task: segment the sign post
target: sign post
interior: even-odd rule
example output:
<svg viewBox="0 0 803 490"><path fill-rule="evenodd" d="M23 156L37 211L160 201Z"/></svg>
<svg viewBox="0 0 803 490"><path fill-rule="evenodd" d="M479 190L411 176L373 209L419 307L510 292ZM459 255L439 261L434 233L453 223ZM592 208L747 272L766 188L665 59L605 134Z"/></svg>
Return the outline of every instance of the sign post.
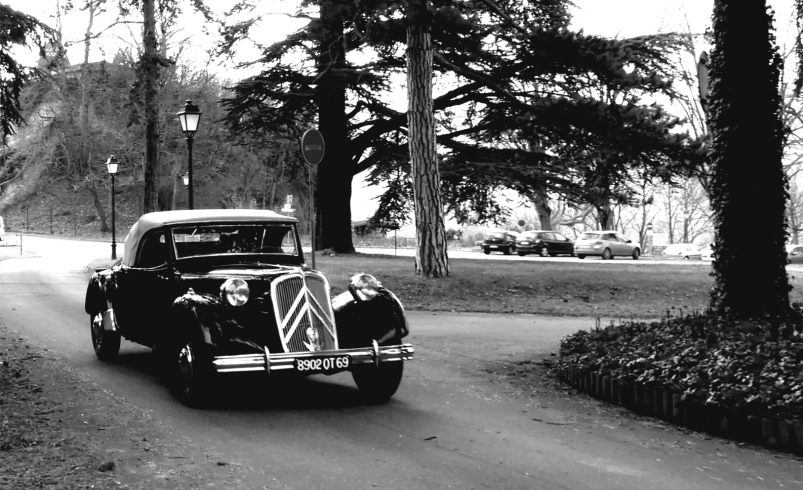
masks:
<svg viewBox="0 0 803 490"><path fill-rule="evenodd" d="M325 145L323 136L317 129L310 129L305 132L302 137L300 143L302 154L309 166L309 189L310 211L312 268L315 269L315 254L316 250L315 219L314 176L318 164L322 161L325 151Z"/></svg>

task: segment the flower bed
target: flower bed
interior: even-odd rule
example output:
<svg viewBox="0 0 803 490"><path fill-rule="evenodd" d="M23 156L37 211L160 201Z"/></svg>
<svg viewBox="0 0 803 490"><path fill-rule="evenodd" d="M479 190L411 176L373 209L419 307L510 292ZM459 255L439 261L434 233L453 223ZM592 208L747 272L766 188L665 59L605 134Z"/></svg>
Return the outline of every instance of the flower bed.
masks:
<svg viewBox="0 0 803 490"><path fill-rule="evenodd" d="M562 339L559 375L564 381L598 398L690 427L737 439L803 452L803 341L799 327L786 326L787 340L773 340L768 325L746 322L732 324L707 313L681 316L652 323L630 322L578 332Z"/></svg>

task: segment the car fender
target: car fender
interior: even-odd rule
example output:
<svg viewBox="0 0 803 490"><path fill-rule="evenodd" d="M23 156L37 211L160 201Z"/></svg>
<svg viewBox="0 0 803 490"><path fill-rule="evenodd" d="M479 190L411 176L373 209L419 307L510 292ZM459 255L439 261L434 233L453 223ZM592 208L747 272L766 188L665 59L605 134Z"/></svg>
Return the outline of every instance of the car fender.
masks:
<svg viewBox="0 0 803 490"><path fill-rule="evenodd" d="M264 347L253 342L241 334L250 328L237 319L242 316L232 314L231 308L240 308L227 305L219 296L206 293L196 293L191 289L186 293L175 300L171 308L171 322L176 327L167 335L183 335L187 338L199 340L208 345L218 347L224 344L241 344L262 352Z"/></svg>
<svg viewBox="0 0 803 490"><path fill-rule="evenodd" d="M106 311L111 308L113 297L114 287L111 269L104 269L94 273L90 279L87 289L85 300L85 312L90 315L95 315Z"/></svg>
<svg viewBox="0 0 803 490"><path fill-rule="evenodd" d="M339 348L352 348L370 346L375 339L381 345L393 345L409 334L409 327L403 307L397 296L385 288L380 288L376 297L369 301L360 301L349 290L333 298L332 303L338 334Z"/></svg>

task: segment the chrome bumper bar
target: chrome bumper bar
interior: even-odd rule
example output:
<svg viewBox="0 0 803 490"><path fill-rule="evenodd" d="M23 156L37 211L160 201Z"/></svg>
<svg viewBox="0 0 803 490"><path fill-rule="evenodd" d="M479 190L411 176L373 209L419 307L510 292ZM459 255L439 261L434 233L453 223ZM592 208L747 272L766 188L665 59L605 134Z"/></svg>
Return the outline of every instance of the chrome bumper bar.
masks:
<svg viewBox="0 0 803 490"><path fill-rule="evenodd" d="M411 344L405 344L390 346L378 346L375 341L372 347L323 351L286 353L271 354L267 349L261 354L252 354L221 356L213 357L213 366L215 371L219 373L261 371L271 372L289 370L295 370L296 360L328 357L349 356L349 369L353 366L369 364L377 365L383 362L405 361L413 359L414 350ZM332 373L339 370L331 370Z"/></svg>

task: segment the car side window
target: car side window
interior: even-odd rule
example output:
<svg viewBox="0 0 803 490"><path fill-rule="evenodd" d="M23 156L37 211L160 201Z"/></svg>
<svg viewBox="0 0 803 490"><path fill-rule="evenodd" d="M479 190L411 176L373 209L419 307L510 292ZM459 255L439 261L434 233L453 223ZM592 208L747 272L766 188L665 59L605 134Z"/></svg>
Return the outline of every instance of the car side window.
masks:
<svg viewBox="0 0 803 490"><path fill-rule="evenodd" d="M165 240L165 236L162 231L157 233L153 233L145 237L140 247L139 255L134 267L141 268L154 268L167 264L168 250Z"/></svg>
<svg viewBox="0 0 803 490"><path fill-rule="evenodd" d="M609 234L604 234L602 238L603 240L616 241L616 237L612 234L608 233Z"/></svg>
<svg viewBox="0 0 803 490"><path fill-rule="evenodd" d="M559 233L554 233L555 239L559 241L568 241L568 239L566 237Z"/></svg>
<svg viewBox="0 0 803 490"><path fill-rule="evenodd" d="M545 233L546 237L545 238L549 240L555 240L555 234L553 233Z"/></svg>

